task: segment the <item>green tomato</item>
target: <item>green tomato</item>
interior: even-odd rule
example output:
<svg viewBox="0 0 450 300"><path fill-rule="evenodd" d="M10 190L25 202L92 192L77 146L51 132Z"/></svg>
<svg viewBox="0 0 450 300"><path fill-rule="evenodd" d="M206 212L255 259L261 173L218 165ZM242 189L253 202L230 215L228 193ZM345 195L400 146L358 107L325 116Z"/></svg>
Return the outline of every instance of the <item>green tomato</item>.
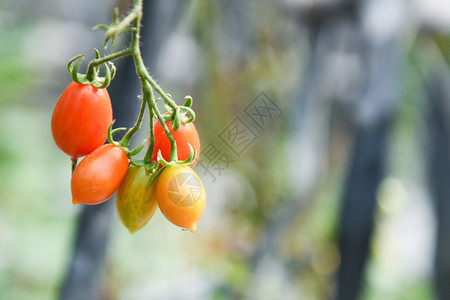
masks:
<svg viewBox="0 0 450 300"><path fill-rule="evenodd" d="M130 166L125 177L118 190L116 198L116 205L119 217L130 233L134 233L146 225L155 213L158 207L155 192L155 183L148 187L148 185L153 175L147 175L144 167Z"/></svg>

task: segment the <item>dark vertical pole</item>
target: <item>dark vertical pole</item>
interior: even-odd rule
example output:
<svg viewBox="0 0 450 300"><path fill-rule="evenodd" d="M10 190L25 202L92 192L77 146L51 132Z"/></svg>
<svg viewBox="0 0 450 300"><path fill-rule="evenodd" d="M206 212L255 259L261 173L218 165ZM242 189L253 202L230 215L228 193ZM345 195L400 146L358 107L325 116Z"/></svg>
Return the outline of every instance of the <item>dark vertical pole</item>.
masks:
<svg viewBox="0 0 450 300"><path fill-rule="evenodd" d="M450 270L450 182L450 141L447 105L450 100L448 87L449 81L447 72L441 72L439 76L435 76L431 79L429 101L430 108L429 115L429 147L428 151L429 159L428 170L430 189L435 204L437 221L434 283L436 291L436 295L438 299L450 299L450 286L449 282Z"/></svg>
<svg viewBox="0 0 450 300"><path fill-rule="evenodd" d="M387 38L381 42L374 42L367 35L362 49L367 49L362 54L365 58L365 69L363 73L368 75L365 83L366 87L360 99L356 105L354 123L356 135L344 192L340 221L339 242L339 247L341 255L341 262L337 277L337 289L336 300L353 300L358 298L363 282L365 267L369 254L369 247L374 225L374 216L376 208L376 192L379 184L383 177L386 151L390 128L394 114L395 104L398 99L399 73L401 66L399 43L393 37Z"/></svg>
<svg viewBox="0 0 450 300"><path fill-rule="evenodd" d="M364 267L368 256L369 250L370 239L372 235L374 214L376 206L376 190L383 176L383 170L389 126L387 120L382 120L372 126L364 128L357 128L356 139L353 149L351 163L344 194L340 226L339 246L341 254L341 265L338 274L338 290L337 299L347 300L358 299L358 294L362 283Z"/></svg>
<svg viewBox="0 0 450 300"><path fill-rule="evenodd" d="M114 206L113 202L110 200L102 204L94 206L84 206L78 218L77 229L74 248L68 272L61 288L59 299L69 300L86 299L101 299L103 281L102 283L104 265L106 250L110 232L112 211Z"/></svg>

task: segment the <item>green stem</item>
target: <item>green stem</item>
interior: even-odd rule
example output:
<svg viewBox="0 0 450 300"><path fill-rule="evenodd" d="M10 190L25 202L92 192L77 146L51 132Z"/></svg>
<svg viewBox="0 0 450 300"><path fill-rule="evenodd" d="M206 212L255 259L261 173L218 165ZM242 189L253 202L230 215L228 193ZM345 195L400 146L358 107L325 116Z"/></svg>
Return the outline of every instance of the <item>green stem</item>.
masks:
<svg viewBox="0 0 450 300"><path fill-rule="evenodd" d="M147 103L149 110L149 114L150 122L149 127L150 125L150 131L149 146L145 155L144 159L144 163L149 164L151 163L155 140L154 131L154 111L152 108L152 103L156 102L155 101L154 98L153 91L154 90L150 89L150 95Z"/></svg>
<svg viewBox="0 0 450 300"><path fill-rule="evenodd" d="M169 97L149 74L148 75L148 72L145 73L146 78L150 83L154 89L158 92L167 104L168 104L173 108L175 109L177 106L175 102Z"/></svg>
<svg viewBox="0 0 450 300"><path fill-rule="evenodd" d="M127 147L130 141L132 136L140 129L143 119L146 104L144 99L141 99L141 104L139 113L138 118L136 122L132 128L130 128L119 143L122 147ZM142 92L144 96L144 88Z"/></svg>
<svg viewBox="0 0 450 300"><path fill-rule="evenodd" d="M76 158L71 158L71 163L72 161L71 168L71 173L73 174L77 165L78 161L78 159Z"/></svg>
<svg viewBox="0 0 450 300"><path fill-rule="evenodd" d="M116 35L125 31L132 22L137 19L140 19L142 15L142 1L137 0L139 1L134 1L134 6L131 12L120 22L112 28L107 31L107 35L112 36L112 35Z"/></svg>
<svg viewBox="0 0 450 300"><path fill-rule="evenodd" d="M174 162L178 160L177 153L177 147L175 139L164 121L162 114L159 110L153 93L153 89L162 97L165 103L175 110L179 109L177 105L171 98L156 82L149 73L143 61L139 43L143 5L143 0L133 0L133 7L130 13L120 22L108 28L106 33L107 39L115 36L131 29L131 38L129 47L101 58L96 58L89 63L87 71L86 78L90 81L94 80L97 74L99 65L124 56L132 56L142 89L142 100L138 117L134 126L130 128L119 143L120 146L127 147L133 135L140 129L145 111L145 107L148 106L150 117L150 142L143 163L150 164L155 141L153 125L154 125L154 116L158 119L171 143L171 148L170 161ZM115 23L117 11L112 22Z"/></svg>
<svg viewBox="0 0 450 300"><path fill-rule="evenodd" d="M156 103L154 103L154 105L153 109L155 113L157 118L161 124L166 134L169 139L171 144L171 148L170 161L176 161L178 160L177 151L177 147L176 142L174 138L172 133L171 133L164 120L162 117L162 115L159 110L159 109L156 105Z"/></svg>
<svg viewBox="0 0 450 300"><path fill-rule="evenodd" d="M142 0L135 0L133 9L121 22L113 27L107 31L107 36L113 36L118 34L124 32L131 23L134 22L135 27L140 26L140 20L142 16ZM101 64L118 58L133 54L133 50L131 46L130 47L101 58L95 59L90 62L88 66L87 75L87 79L91 81L95 78L95 68ZM132 34L132 45L133 43L133 39L136 40L136 35L139 35L139 29L137 29L137 34Z"/></svg>
<svg viewBox="0 0 450 300"><path fill-rule="evenodd" d="M94 79L95 75L95 67L96 67L103 63L122 57L129 55L132 55L132 51L131 48L126 48L126 49L119 51L103 57L96 59L92 60L89 64L87 69L86 78L91 81Z"/></svg>
<svg viewBox="0 0 450 300"><path fill-rule="evenodd" d="M177 107L174 101L170 99L167 95L153 79L148 72L143 61L139 45L141 21L141 15L135 18L133 24L136 30L133 32L130 47L135 64L137 74L140 79L142 85L144 101L148 102L150 111L154 112L157 118L160 122L171 144L171 150L170 161L177 161L177 148L175 140L172 134L169 130L162 117L152 93L151 88L148 84L149 83L173 108ZM142 12L142 0L135 0L134 3ZM154 138L153 128L151 131L151 135L150 139Z"/></svg>

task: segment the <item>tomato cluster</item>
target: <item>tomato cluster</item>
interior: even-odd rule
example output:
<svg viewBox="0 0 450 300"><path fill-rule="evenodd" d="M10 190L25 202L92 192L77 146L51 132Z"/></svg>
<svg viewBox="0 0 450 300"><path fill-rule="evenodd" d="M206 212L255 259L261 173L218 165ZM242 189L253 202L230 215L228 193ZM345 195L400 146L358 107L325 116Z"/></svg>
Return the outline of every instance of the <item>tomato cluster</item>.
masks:
<svg viewBox="0 0 450 300"><path fill-rule="evenodd" d="M108 131L112 121L112 111L110 99L107 90L87 84L72 82L65 90L56 104L52 116L51 127L54 140L58 147L76 162L78 158L86 156L74 169L71 181L71 188L73 203L92 205L101 203L107 200L117 191L116 201L118 214L123 224L133 233L140 229L152 218L158 207L167 219L174 224L194 232L205 208L205 191L201 180L191 168L183 164L172 164L164 167L158 163L158 151L165 160L170 159L171 145L161 123L157 121L154 125L154 145L152 159L153 169L149 170L144 166L130 165L128 149L122 147L118 144L104 144L108 136ZM190 145L195 150L196 156L190 167L196 165L200 152L200 141L194 123L182 123L178 131L172 130L171 121L165 121L167 126L174 137L177 145L177 156L182 160L187 160L191 152Z"/></svg>

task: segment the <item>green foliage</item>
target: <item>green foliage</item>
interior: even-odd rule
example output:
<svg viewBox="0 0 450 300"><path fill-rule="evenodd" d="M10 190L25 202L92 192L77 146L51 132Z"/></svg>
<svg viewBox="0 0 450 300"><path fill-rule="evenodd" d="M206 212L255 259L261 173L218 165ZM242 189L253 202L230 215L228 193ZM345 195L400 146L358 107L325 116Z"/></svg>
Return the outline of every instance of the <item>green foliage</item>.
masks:
<svg viewBox="0 0 450 300"><path fill-rule="evenodd" d="M0 92L0 106L9 103L17 101L22 101L26 91L31 85L31 74L32 70L26 66L26 62L24 59L24 42L27 35L28 27L24 25L19 25L15 28L0 28L0 35L1 39L0 50Z"/></svg>

